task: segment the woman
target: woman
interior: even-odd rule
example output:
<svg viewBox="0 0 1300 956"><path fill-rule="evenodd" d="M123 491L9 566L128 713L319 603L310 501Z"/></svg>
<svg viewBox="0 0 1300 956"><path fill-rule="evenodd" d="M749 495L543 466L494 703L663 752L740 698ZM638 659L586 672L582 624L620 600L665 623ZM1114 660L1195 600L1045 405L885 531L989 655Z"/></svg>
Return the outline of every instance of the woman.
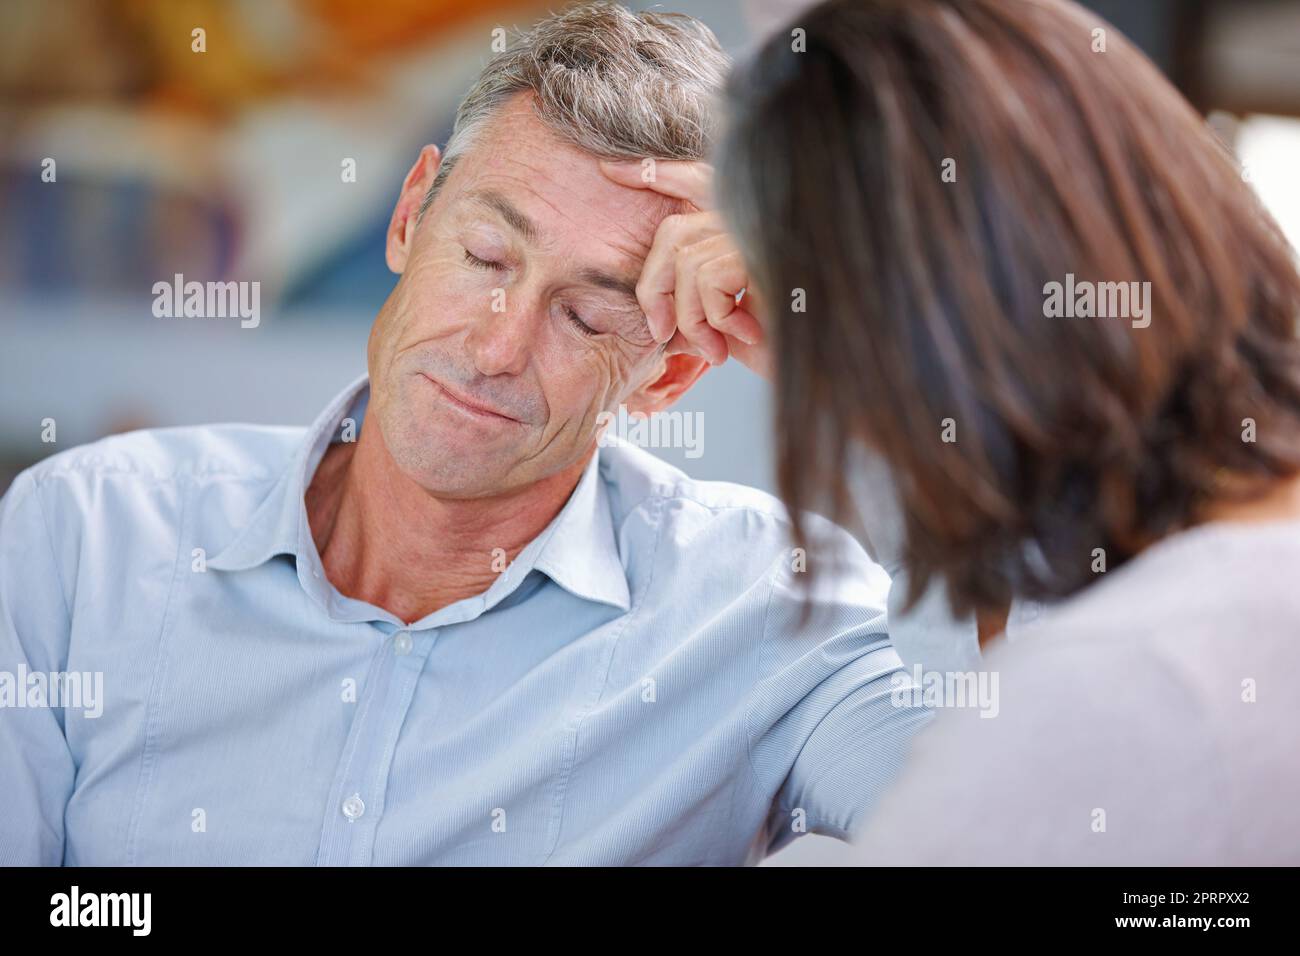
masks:
<svg viewBox="0 0 1300 956"><path fill-rule="evenodd" d="M718 232L678 244L673 313L650 318L677 323L672 346L776 368L778 483L794 515L809 507L851 521L857 457L868 447L887 462L903 508L910 600L941 579L955 611L997 619L1013 600L1051 603L1022 641L986 647L985 668L1001 680L996 720L956 707L942 714L862 840L865 861L1019 863L1300 863L1300 586L1300 282L1292 252L1205 123L1136 49L1094 15L1057 0L832 0L779 32L730 83L730 123L717 166L716 190L740 252ZM748 288L740 307L719 293Z"/></svg>

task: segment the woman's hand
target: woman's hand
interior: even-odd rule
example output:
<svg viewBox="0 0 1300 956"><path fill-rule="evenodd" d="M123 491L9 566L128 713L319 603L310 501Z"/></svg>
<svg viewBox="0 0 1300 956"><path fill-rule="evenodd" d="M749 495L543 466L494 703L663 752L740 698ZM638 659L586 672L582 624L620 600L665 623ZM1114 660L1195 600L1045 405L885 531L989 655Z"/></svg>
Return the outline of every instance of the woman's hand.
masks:
<svg viewBox="0 0 1300 956"><path fill-rule="evenodd" d="M661 160L653 164L651 181L644 181L642 162L601 162L601 169L609 179L631 188L647 189L688 202L696 211L668 216L660 223L637 285L637 296L657 343L667 342L667 353L696 353L716 365L732 356L763 377L770 377L772 365L754 296L742 258L712 203L712 167L705 163Z"/></svg>

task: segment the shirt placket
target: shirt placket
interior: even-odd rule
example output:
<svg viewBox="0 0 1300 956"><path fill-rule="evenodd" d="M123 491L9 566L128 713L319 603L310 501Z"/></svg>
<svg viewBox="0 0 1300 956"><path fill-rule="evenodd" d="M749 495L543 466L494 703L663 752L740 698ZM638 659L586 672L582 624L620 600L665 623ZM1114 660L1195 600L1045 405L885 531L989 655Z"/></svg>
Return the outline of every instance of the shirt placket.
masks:
<svg viewBox="0 0 1300 956"><path fill-rule="evenodd" d="M409 709L424 665L437 640L438 628L414 629L378 623L374 626L390 630L377 654L371 673L362 690L359 710L351 728L331 790L318 855L318 866L366 866L372 862L375 832L383 813L388 781L397 740Z"/></svg>

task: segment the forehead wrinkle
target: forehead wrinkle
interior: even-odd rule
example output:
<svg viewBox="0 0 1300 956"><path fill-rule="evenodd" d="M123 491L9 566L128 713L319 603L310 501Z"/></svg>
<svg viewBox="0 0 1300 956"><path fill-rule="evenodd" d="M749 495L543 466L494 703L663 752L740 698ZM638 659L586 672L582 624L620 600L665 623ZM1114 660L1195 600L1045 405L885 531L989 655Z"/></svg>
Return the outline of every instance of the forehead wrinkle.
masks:
<svg viewBox="0 0 1300 956"><path fill-rule="evenodd" d="M627 242L626 246L607 240L600 241L640 264L649 253L659 221L672 213L686 211L691 207L684 201L646 190L635 190L613 184L597 171L594 180L613 191L607 194L624 199L618 209L608 210L590 199L591 192L572 182L569 177L556 175L549 169L528 158L517 158L512 155L502 160L502 165L516 167L514 171L499 168L487 174L513 183L547 206L553 215L579 228L584 235L593 235L556 203L547 198L538 187L539 182L549 183L567 194L566 202L580 204L618 232ZM645 223L645 236L628 226L628 221ZM591 161L596 158L562 145L576 157Z"/></svg>
<svg viewBox="0 0 1300 956"><path fill-rule="evenodd" d="M493 193L504 199L504 195L496 184L518 190L531 201L543 204L549 215L569 224L583 237L594 239L618 253L621 263L610 263L608 271L592 265L577 271L574 277L585 284L614 293L627 305L627 320L619 322L638 343L643 333L649 338L649 323L637 299L635 290L659 223L670 214L692 211L693 207L685 201L646 190L630 190L605 180L603 174L597 173L598 194L616 199L613 211L591 199L592 191L573 181L573 177L556 174L544 163L516 149L513 153L497 154L469 189L479 196ZM608 239L601 237L546 195L541 187L544 183L550 190L562 192L570 205L577 205L592 213L619 234ZM552 247L560 238L547 228L546 216L538 218L539 208L529 221L537 233L536 242L544 247ZM629 223L644 223L644 236L630 227ZM575 155L587 161L595 158L575 150ZM495 204L489 207L499 215L504 212Z"/></svg>

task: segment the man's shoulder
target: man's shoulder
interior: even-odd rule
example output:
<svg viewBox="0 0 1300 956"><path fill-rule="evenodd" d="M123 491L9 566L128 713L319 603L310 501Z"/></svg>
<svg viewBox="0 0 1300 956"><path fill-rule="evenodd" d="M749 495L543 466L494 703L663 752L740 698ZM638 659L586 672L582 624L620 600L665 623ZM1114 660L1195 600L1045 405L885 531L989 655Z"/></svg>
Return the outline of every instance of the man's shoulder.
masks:
<svg viewBox="0 0 1300 956"><path fill-rule="evenodd" d="M11 543L21 547L22 529L36 540L48 538L66 575L73 576L85 547L113 547L119 557L155 554L158 536L172 540L186 523L199 539L220 540L231 533L232 516L248 516L265 497L294 455L304 429L243 425L214 425L141 430L107 437L54 454L20 473L0 501L0 520L14 528Z"/></svg>
<svg viewBox="0 0 1300 956"><path fill-rule="evenodd" d="M807 538L803 551L796 548L788 511L778 498L757 488L724 481L693 479L671 464L641 449L620 442L600 449L600 470L610 494L614 524L622 541L640 534L654 534L660 542L669 541L676 552L689 552L706 557L711 565L721 560L733 575L746 577L763 569L777 570L771 581L781 593L802 594L799 582L815 562L820 573L813 576L813 600L856 603L868 595L874 605L888 589L889 577L848 532L818 514L806 514L802 519Z"/></svg>
<svg viewBox="0 0 1300 956"><path fill-rule="evenodd" d="M624 519L630 514L653 503L678 502L716 512L734 510L748 512L783 529L789 526L788 514L778 498L759 489L727 481L694 479L673 465L647 451L625 443L615 443L600 449L600 471L613 496L616 519Z"/></svg>
<svg viewBox="0 0 1300 956"><path fill-rule="evenodd" d="M215 424L211 425L144 429L110 436L54 454L29 468L25 474L36 485L112 478L141 483L166 483L183 479L267 481L275 479L291 457L306 430L302 428L243 424Z"/></svg>

